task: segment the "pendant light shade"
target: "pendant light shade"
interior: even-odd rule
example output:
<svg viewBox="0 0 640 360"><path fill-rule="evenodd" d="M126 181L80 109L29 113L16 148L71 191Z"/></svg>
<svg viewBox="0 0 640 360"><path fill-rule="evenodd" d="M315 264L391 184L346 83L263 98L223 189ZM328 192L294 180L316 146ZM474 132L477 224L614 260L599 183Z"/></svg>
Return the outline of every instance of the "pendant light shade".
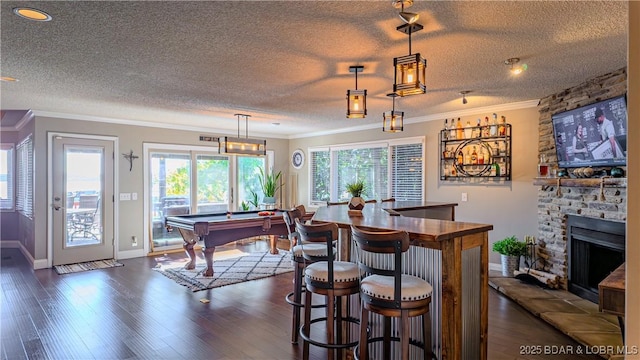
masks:
<svg viewBox="0 0 640 360"><path fill-rule="evenodd" d="M426 60L419 53L411 54L411 34L422 29L423 25L416 23L411 24L405 24L397 27L397 30L409 34L409 55L394 58L394 68L395 78L393 88L395 93L400 96L405 96L409 95L422 94L426 93Z"/></svg>
<svg viewBox="0 0 640 360"><path fill-rule="evenodd" d="M245 155L266 155L266 140L248 138L248 118L251 115L241 114L234 114L238 120L238 137L228 137L230 136L221 137L219 143L219 152L221 153ZM245 138L240 138L240 117L244 117L246 125L246 134Z"/></svg>
<svg viewBox="0 0 640 360"><path fill-rule="evenodd" d="M347 90L347 118L364 118L367 113L366 102L367 90L358 90L357 80L357 76L358 72L362 72L364 67L362 66L350 66L349 71L355 73L355 84L356 90Z"/></svg>
<svg viewBox="0 0 640 360"><path fill-rule="evenodd" d="M395 93L391 93L386 95L393 98L393 103L392 110L383 113L383 132L399 132L403 131L403 124L404 112L400 111L395 111L395 99L398 95Z"/></svg>

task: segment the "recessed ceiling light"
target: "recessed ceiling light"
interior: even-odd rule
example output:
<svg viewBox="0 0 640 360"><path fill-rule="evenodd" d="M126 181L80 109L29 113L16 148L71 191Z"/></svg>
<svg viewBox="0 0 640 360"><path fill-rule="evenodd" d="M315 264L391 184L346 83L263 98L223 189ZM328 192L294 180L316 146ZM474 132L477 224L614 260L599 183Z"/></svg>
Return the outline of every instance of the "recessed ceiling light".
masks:
<svg viewBox="0 0 640 360"><path fill-rule="evenodd" d="M2 76L1 78L0 76L0 81L7 82L16 82L20 81L16 78L6 76Z"/></svg>
<svg viewBox="0 0 640 360"><path fill-rule="evenodd" d="M37 9L24 7L20 7L16 8L13 8L13 12L17 15L24 18L35 21L48 21L53 20L51 16L43 11Z"/></svg>
<svg viewBox="0 0 640 360"><path fill-rule="evenodd" d="M279 122L273 122L272 125L277 126L281 125L280 124Z"/></svg>

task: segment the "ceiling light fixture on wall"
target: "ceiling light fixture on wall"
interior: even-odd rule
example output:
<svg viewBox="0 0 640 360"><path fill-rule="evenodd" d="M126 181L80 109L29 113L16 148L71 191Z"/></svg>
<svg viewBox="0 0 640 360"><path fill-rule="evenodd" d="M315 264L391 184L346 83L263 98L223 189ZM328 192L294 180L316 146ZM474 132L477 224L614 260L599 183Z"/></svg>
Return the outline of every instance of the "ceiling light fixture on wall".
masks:
<svg viewBox="0 0 640 360"><path fill-rule="evenodd" d="M514 75L518 75L520 74L528 68L527 64L517 65L520 61L520 59L518 58L510 58L506 60L505 59L504 64L510 66L510 72Z"/></svg>
<svg viewBox="0 0 640 360"><path fill-rule="evenodd" d="M399 132L403 131L403 124L404 112L400 111L395 111L395 99L398 95L395 93L390 93L386 95L393 98L393 103L392 110L383 113L383 132Z"/></svg>
<svg viewBox="0 0 640 360"><path fill-rule="evenodd" d="M13 9L13 13L16 15L29 20L38 21L48 21L53 20L51 16L45 12L37 9L25 7L18 7Z"/></svg>
<svg viewBox="0 0 640 360"><path fill-rule="evenodd" d="M415 23L419 18L419 14L410 12L405 12L404 9L405 7L409 7L413 5L413 0L393 0L392 4L396 9L400 9L399 16L405 23L410 24Z"/></svg>
<svg viewBox="0 0 640 360"><path fill-rule="evenodd" d="M397 27L398 31L408 34L409 38L409 55L394 58L394 75L395 79L393 87L393 92L400 96L422 94L426 93L426 87L425 83L426 73L426 60L418 53L412 55L411 48L411 34L423 29L422 25L418 23L411 24L407 23Z"/></svg>
<svg viewBox="0 0 640 360"><path fill-rule="evenodd" d="M462 104L467 104L468 102L466 95L470 93L472 91L468 90L463 90L465 91L460 91L460 93L462 96Z"/></svg>
<svg viewBox="0 0 640 360"><path fill-rule="evenodd" d="M248 137L248 118L252 115L240 114L233 114L237 116L238 126L238 137L236 138L227 136L225 137L221 137L219 143L219 152L221 153L247 155L266 155L266 140L252 139ZM245 138L240 138L240 117L245 117Z"/></svg>
<svg viewBox="0 0 640 360"><path fill-rule="evenodd" d="M357 76L358 72L362 72L365 66L350 66L349 71L355 74L355 90L347 90L347 118L363 118L367 115L366 102L367 90L358 90Z"/></svg>

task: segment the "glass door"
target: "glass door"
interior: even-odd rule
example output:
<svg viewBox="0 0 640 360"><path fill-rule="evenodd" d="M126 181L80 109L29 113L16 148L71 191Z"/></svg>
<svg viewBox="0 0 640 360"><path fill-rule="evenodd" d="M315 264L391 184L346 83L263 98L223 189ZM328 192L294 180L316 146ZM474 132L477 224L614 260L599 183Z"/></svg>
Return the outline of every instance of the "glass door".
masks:
<svg viewBox="0 0 640 360"><path fill-rule="evenodd" d="M150 154L150 175L151 182L150 186L151 232L151 251L161 251L166 249L179 248L184 244L182 238L177 231L168 231L165 227L165 216L191 214L191 158L189 153L154 152Z"/></svg>
<svg viewBox="0 0 640 360"><path fill-rule="evenodd" d="M101 140L55 137L53 141L52 169L53 173L53 196L51 205L53 212L53 265L67 264L114 258L113 233L113 142Z"/></svg>

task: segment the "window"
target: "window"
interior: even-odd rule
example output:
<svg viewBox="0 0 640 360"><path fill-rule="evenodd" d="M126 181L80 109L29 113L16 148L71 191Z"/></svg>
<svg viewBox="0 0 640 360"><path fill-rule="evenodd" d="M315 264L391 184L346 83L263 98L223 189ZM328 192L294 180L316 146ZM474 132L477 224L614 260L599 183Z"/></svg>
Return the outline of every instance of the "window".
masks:
<svg viewBox="0 0 640 360"><path fill-rule="evenodd" d="M391 160L392 168L391 172L392 192L392 196L397 200L422 200L423 196L423 148L422 143L414 143L412 144L406 144L391 146Z"/></svg>
<svg viewBox="0 0 640 360"><path fill-rule="evenodd" d="M309 162L311 174L310 191L310 195L311 203L322 203L330 200L330 172L328 171L330 167L330 153L328 149L309 150L310 158Z"/></svg>
<svg viewBox="0 0 640 360"><path fill-rule="evenodd" d="M424 137L417 137L388 142L343 145L321 148L309 149L310 165L310 203L318 205L328 201L343 201L348 200L350 196L345 189L347 184L360 179L365 181L366 187L363 197L367 199L381 199L393 197L399 200L421 200L425 197L423 193L424 185L423 177L424 171L423 147Z"/></svg>
<svg viewBox="0 0 640 360"><path fill-rule="evenodd" d="M16 156L16 209L27 217L32 218L33 214L33 151L32 136L30 135L19 143L16 148L17 151Z"/></svg>
<svg viewBox="0 0 640 360"><path fill-rule="evenodd" d="M13 144L0 144L0 210L14 210L14 176L15 172L14 165L14 148Z"/></svg>

